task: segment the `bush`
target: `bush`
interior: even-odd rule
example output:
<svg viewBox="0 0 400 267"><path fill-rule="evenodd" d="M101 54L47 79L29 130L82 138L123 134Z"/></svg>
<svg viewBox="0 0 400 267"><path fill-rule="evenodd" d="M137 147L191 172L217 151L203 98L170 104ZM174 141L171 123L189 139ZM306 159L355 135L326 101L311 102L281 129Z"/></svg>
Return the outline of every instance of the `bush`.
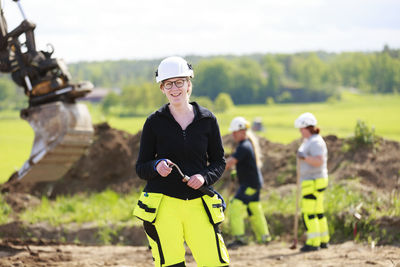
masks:
<svg viewBox="0 0 400 267"><path fill-rule="evenodd" d="M282 103L288 103L292 101L293 99L291 94L287 91L284 92L277 97L277 102Z"/></svg>
<svg viewBox="0 0 400 267"><path fill-rule="evenodd" d="M119 105L120 102L119 95L113 92L110 92L103 100L101 104L102 111L107 114L108 114L111 108L115 106Z"/></svg>
<svg viewBox="0 0 400 267"><path fill-rule="evenodd" d="M368 128L368 127L364 121L358 119L355 129L354 137L350 140L353 148L362 147L360 146L365 146L373 148L377 142L377 136L376 136L374 127Z"/></svg>
<svg viewBox="0 0 400 267"><path fill-rule="evenodd" d="M3 224L8 222L9 218L9 214L11 213L11 209L9 205L6 202L3 197L3 195L0 195L0 224Z"/></svg>
<svg viewBox="0 0 400 267"><path fill-rule="evenodd" d="M214 105L212 101L209 97L201 96L197 97L192 97L192 100L196 102L200 105L212 111L213 111L213 105Z"/></svg>
<svg viewBox="0 0 400 267"><path fill-rule="evenodd" d="M215 100L214 104L214 108L216 112L225 112L229 110L230 108L234 107L234 104L229 94L225 93L220 93Z"/></svg>
<svg viewBox="0 0 400 267"><path fill-rule="evenodd" d="M274 98L272 97L268 97L266 100L266 105L274 105L275 103Z"/></svg>

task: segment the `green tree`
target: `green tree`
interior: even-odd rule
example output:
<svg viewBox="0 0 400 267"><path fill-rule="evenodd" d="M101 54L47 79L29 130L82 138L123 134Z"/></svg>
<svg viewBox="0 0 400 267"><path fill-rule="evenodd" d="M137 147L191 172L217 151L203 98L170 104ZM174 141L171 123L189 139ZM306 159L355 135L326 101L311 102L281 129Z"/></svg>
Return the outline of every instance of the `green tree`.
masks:
<svg viewBox="0 0 400 267"><path fill-rule="evenodd" d="M341 80L341 84L348 87L352 87L357 88L363 91L370 91L371 89L369 82L369 77L371 69L371 56L367 55L363 53L356 53L343 53L339 55L333 60L332 65L340 72Z"/></svg>
<svg viewBox="0 0 400 267"><path fill-rule="evenodd" d="M217 112L225 112L234 107L234 104L229 94L225 93L220 93L215 100L214 106L214 110Z"/></svg>
<svg viewBox="0 0 400 267"><path fill-rule="evenodd" d="M334 86L338 86L342 85L342 76L340 72L339 68L336 64L332 63L327 66L327 73L326 82Z"/></svg>
<svg viewBox="0 0 400 267"><path fill-rule="evenodd" d="M103 100L101 104L102 110L104 113L108 114L111 108L119 105L120 101L120 97L114 92L110 92Z"/></svg>
<svg viewBox="0 0 400 267"><path fill-rule="evenodd" d="M224 58L216 58L214 59L204 60L199 62L195 69L194 87L193 94L196 96L207 96L213 101L219 93L224 92L230 92L232 85L232 76L233 78L232 63Z"/></svg>
<svg viewBox="0 0 400 267"><path fill-rule="evenodd" d="M400 59L395 59L390 56L389 52L385 51L387 52L380 53L374 56L371 71L370 81L374 88L376 88L376 91L383 93L391 93L398 92L400 88Z"/></svg>
<svg viewBox="0 0 400 267"><path fill-rule="evenodd" d="M320 59L318 57L315 53L311 53L311 54L304 58L302 57L298 57L294 58L293 62L292 69L294 75L304 88L309 89L318 89L322 87L324 81L324 77L326 74L327 67L325 63Z"/></svg>
<svg viewBox="0 0 400 267"><path fill-rule="evenodd" d="M280 103L287 103L292 101L293 100L292 97L290 93L286 91L283 92L279 95L277 97L277 101Z"/></svg>
<svg viewBox="0 0 400 267"><path fill-rule="evenodd" d="M12 81L7 78L3 77L5 78L0 78L0 110L9 109L15 109L22 108L23 105L26 101L26 99L22 92L22 89L18 88L17 87Z"/></svg>
<svg viewBox="0 0 400 267"><path fill-rule="evenodd" d="M233 84L232 88L229 92L235 104L262 103L264 102L265 98L263 98L261 94L261 88L265 87L267 81L263 70L258 62L252 59L244 57L233 60L233 66L235 67L233 73Z"/></svg>
<svg viewBox="0 0 400 267"><path fill-rule="evenodd" d="M193 64L195 74L193 96L204 96L214 101L220 93L229 93L235 104L264 103L268 97L287 101L289 95L282 92L289 92L293 101L320 101L336 94L338 86L353 87L365 92L378 92L389 93L398 92L400 87L400 50L385 46L383 51L366 53L362 52L328 53L319 51L310 53L254 55L248 56L191 57L187 60ZM155 105L161 95L153 95L154 98L147 96L148 92L139 87L146 83L154 83L154 72L160 62L159 58L154 60L128 60L93 62L83 62L70 65L70 70L74 80L90 80L98 87L115 87L122 88L135 86L137 88L127 95L129 99L137 94L137 109L142 109ZM143 104L144 99L150 103L148 107ZM127 100L123 98L124 106L128 106ZM16 101L10 101L6 104L12 103Z"/></svg>
<svg viewBox="0 0 400 267"><path fill-rule="evenodd" d="M165 96L161 93L157 83L145 82L139 85L133 85L127 86L122 89L122 93L120 97L120 103L123 108L123 112L127 115L132 115L136 114L147 113L162 105L166 100Z"/></svg>
<svg viewBox="0 0 400 267"><path fill-rule="evenodd" d="M214 109L214 105L213 101L209 98L205 96L202 96L198 97L191 97L191 100L194 101L195 101L200 105L207 108L208 109L212 111Z"/></svg>
<svg viewBox="0 0 400 267"><path fill-rule="evenodd" d="M284 74L284 68L283 64L282 64L276 60L271 56L267 56L263 58L263 64L265 71L266 69L267 80L268 78L267 85L263 93L261 96L262 99L266 99L266 97L275 97L278 95L281 88L281 81L282 77Z"/></svg>
<svg viewBox="0 0 400 267"><path fill-rule="evenodd" d="M274 98L270 97L267 97L265 104L268 105L274 105L275 103Z"/></svg>

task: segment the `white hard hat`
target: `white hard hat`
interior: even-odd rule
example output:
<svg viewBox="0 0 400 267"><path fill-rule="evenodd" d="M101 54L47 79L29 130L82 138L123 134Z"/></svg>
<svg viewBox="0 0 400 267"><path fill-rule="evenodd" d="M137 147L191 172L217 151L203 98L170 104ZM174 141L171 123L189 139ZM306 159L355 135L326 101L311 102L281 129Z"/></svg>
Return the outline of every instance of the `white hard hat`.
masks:
<svg viewBox="0 0 400 267"><path fill-rule="evenodd" d="M241 130L245 130L249 128L250 126L249 122L244 118L242 117L235 117L231 122L229 129L229 131L233 132Z"/></svg>
<svg viewBox="0 0 400 267"><path fill-rule="evenodd" d="M193 70L191 65L187 63L185 59L175 56L171 56L173 57L168 57L161 61L156 72L156 81L157 83L170 78L179 77L189 77L193 78L194 76Z"/></svg>
<svg viewBox="0 0 400 267"><path fill-rule="evenodd" d="M317 122L317 120L313 114L308 112L302 114L295 120L294 124L295 128L304 128L310 126L316 126Z"/></svg>

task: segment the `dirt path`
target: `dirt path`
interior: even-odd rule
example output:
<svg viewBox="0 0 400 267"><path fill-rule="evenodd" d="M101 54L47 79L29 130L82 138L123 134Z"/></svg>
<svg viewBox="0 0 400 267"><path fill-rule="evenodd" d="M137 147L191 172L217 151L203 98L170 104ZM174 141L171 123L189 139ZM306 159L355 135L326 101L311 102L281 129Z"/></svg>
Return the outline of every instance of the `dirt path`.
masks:
<svg viewBox="0 0 400 267"><path fill-rule="evenodd" d="M288 244L274 242L267 246L250 245L239 249L230 251L231 265L236 267L249 266L256 267L269 266L383 266L400 267L400 248L392 246L377 247L373 248L351 242L336 245L332 245L329 249L308 253L299 253L298 250L290 250ZM37 246L18 246L12 245L10 246L0 246L0 266L58 266L63 267L77 266L81 267L104 266L123 267L121 266L138 267L153 267L150 251L145 247L119 246L87 246L65 245ZM187 266L192 267L197 266L188 252L187 261Z"/></svg>

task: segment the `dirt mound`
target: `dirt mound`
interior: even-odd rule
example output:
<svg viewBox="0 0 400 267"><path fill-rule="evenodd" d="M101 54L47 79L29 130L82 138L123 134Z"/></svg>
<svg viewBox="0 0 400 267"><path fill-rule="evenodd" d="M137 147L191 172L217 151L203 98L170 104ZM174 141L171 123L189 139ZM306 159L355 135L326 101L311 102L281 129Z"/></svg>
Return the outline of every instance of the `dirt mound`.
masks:
<svg viewBox="0 0 400 267"><path fill-rule="evenodd" d="M376 148L364 146L352 149L347 140L338 138L334 135L324 136L328 149L328 166L329 176L338 180L347 179L360 178L360 183L384 190L400 190L400 143L384 139L380 139ZM287 145L271 142L261 137L259 141L263 158L263 163L262 172L264 180L266 186L279 187L286 184L296 182L296 152L302 140L298 139ZM235 145L231 136L223 136L224 146L227 151L233 151Z"/></svg>
<svg viewBox="0 0 400 267"><path fill-rule="evenodd" d="M134 135L112 128L106 123L95 125L95 139L87 152L61 180L51 183L40 183L33 186L29 185L22 185L14 180L2 185L1 192L18 192L38 195L45 194L52 197L62 194L74 194L80 192L97 192L109 188L121 193L127 193L133 190L138 190L144 185L144 181L138 178L135 171L135 164L138 154L141 132ZM328 147L329 158L328 163L329 174L332 178L343 179L359 177L362 183L384 190L400 189L400 146L398 142L381 139L378 147L374 149L363 147L353 150L348 148L346 140L332 135L324 137ZM278 187L290 183L295 183L296 171L295 164L296 160L295 153L300 144L300 138L287 145L272 142L260 137L260 144L263 157L263 164L262 171L266 186ZM222 138L228 156L234 149L234 142L229 134ZM226 188L229 174L224 173L221 182L217 184L217 188Z"/></svg>
<svg viewBox="0 0 400 267"><path fill-rule="evenodd" d="M93 143L88 151L66 175L59 181L55 183L52 192L53 196L61 194L72 194L84 191L100 191L109 188L121 193L127 193L143 184L136 174L135 168L135 164L138 154L141 133L134 135L129 134L129 133L111 128L106 122L95 126L95 138Z"/></svg>
<svg viewBox="0 0 400 267"><path fill-rule="evenodd" d="M141 186L144 182L137 177L135 170L135 164L138 154L140 139L140 131L137 135L132 135L126 132L111 128L107 123L95 125L95 136L92 144L86 153L59 181L49 183L45 182L34 185L27 184L12 180L2 185L1 192L21 192L36 195L40 195L44 194L53 197L60 195L74 194L81 192L98 192L103 190L109 188L121 193L128 193L133 189Z"/></svg>
<svg viewBox="0 0 400 267"><path fill-rule="evenodd" d="M400 190L400 145L398 142L382 139L379 140L376 148L374 149L366 147L362 147L344 152L342 150L345 140L339 139L327 142L329 148L332 150L329 155L331 157L330 162L330 169L334 176L340 179L349 178L353 178L360 177L362 183L368 185L385 190ZM338 149L331 149L336 147Z"/></svg>

